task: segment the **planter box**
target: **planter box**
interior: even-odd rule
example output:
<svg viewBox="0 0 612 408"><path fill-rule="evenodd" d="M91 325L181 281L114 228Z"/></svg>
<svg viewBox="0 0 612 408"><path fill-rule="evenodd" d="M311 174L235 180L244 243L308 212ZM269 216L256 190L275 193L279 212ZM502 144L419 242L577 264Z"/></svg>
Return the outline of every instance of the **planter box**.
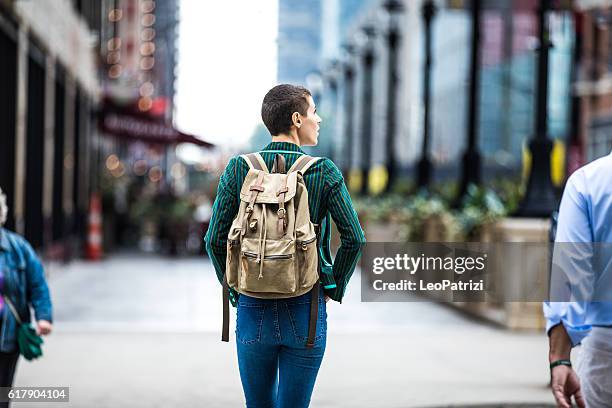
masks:
<svg viewBox="0 0 612 408"><path fill-rule="evenodd" d="M402 242L401 235L402 225L398 223L365 220L362 224L367 242Z"/></svg>
<svg viewBox="0 0 612 408"><path fill-rule="evenodd" d="M550 260L548 254L543 259L541 251L521 251L509 259L498 260L497 264L492 265L491 276L498 287L503 287L508 299L528 299L534 287L541 288L547 285L549 277L549 266ZM483 302L457 302L452 305L471 314L511 329L530 329L539 330L544 329L546 324L542 311L542 303L521 301L501 302L493 299ZM548 244L549 238L550 223L548 219L505 218L483 228L481 242L492 242L505 243L514 242Z"/></svg>
<svg viewBox="0 0 612 408"><path fill-rule="evenodd" d="M503 287L508 299L528 299L533 287L546 287L549 277L549 256L542 257L542 251L528 251L517 247L518 253L509 259L498 259L495 264L490 265L491 277L499 287ZM540 330L545 327L545 320L543 316L541 302L527 302L521 301L505 302L491 298L482 302L446 302L451 306L470 314L510 329L525 329ZM550 220L546 219L504 218L495 223L484 225L477 240L488 244L515 242L547 244L549 239ZM364 221L363 225L367 240L371 242L401 242L401 227L399 223L372 221ZM425 242L445 242L443 228L438 219L427 220L423 236ZM337 245L339 241L337 231L334 231L333 242ZM445 299L432 297L432 301L445 301Z"/></svg>

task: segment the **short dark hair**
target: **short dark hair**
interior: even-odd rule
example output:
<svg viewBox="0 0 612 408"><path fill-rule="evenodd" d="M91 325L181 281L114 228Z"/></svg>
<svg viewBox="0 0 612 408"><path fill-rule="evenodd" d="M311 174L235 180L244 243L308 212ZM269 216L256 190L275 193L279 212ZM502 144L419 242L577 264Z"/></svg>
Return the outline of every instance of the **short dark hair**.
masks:
<svg viewBox="0 0 612 408"><path fill-rule="evenodd" d="M289 132L292 124L292 116L295 111L302 115L306 116L309 105L308 96L311 96L310 91L304 87L287 84L282 84L274 87L268 91L263 100L261 111L262 120L272 136Z"/></svg>

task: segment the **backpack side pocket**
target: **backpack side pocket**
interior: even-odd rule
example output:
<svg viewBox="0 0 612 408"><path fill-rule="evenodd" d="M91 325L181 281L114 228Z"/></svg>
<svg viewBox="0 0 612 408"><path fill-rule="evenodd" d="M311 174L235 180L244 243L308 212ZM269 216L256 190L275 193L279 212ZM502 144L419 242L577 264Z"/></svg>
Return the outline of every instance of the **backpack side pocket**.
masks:
<svg viewBox="0 0 612 408"><path fill-rule="evenodd" d="M308 222L296 230L296 256L297 266L299 273L299 288L307 288L311 287L316 283L318 276L318 270L317 266L318 259L316 234L314 230L314 225L310 222Z"/></svg>
<svg viewBox="0 0 612 408"><path fill-rule="evenodd" d="M241 247L240 242L241 228L232 226L228 235L227 246L226 269L225 277L229 287L235 288L238 286L240 265L240 249Z"/></svg>

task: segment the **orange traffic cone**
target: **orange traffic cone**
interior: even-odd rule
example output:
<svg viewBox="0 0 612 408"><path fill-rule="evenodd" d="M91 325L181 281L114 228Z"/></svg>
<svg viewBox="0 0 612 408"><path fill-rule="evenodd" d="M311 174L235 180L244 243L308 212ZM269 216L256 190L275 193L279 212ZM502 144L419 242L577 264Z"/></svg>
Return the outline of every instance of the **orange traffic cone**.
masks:
<svg viewBox="0 0 612 408"><path fill-rule="evenodd" d="M101 201L98 193L94 192L91 197L90 203L88 223L88 232L86 254L87 259L92 260L97 260L101 259L103 253L102 246L102 224Z"/></svg>

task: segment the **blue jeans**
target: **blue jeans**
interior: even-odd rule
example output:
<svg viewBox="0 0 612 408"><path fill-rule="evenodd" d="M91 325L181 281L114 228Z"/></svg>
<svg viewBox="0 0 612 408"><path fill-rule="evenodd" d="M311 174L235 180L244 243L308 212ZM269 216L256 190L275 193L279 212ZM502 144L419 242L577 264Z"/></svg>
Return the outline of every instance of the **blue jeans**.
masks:
<svg viewBox="0 0 612 408"><path fill-rule="evenodd" d="M307 339L310 313L311 293L288 299L259 299L243 295L239 296L237 308L236 338L239 369L247 406L249 408L300 408L309 406L317 374L322 361L326 345L327 319L326 306L321 289L319 296L319 308L314 347L308 350L305 346Z"/></svg>

